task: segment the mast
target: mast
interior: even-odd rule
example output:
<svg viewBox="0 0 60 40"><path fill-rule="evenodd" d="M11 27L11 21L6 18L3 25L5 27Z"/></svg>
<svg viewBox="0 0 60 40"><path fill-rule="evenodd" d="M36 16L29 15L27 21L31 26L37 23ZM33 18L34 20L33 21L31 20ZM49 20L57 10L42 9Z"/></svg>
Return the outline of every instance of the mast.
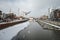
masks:
<svg viewBox="0 0 60 40"><path fill-rule="evenodd" d="M11 13L11 9L10 7L9 13Z"/></svg>
<svg viewBox="0 0 60 40"><path fill-rule="evenodd" d="M48 8L48 18L50 18L50 8Z"/></svg>
<svg viewBox="0 0 60 40"><path fill-rule="evenodd" d="M19 7L18 10L18 16L20 12L20 11Z"/></svg>

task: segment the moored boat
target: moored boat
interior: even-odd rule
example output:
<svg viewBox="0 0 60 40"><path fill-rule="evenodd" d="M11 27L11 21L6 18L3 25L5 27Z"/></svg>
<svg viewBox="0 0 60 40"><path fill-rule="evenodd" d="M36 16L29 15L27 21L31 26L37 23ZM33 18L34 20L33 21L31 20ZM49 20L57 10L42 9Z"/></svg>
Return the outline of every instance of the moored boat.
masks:
<svg viewBox="0 0 60 40"><path fill-rule="evenodd" d="M8 22L4 22L0 23L0 30L11 26L16 24L21 23L28 21L28 19L24 19L22 20L16 20Z"/></svg>

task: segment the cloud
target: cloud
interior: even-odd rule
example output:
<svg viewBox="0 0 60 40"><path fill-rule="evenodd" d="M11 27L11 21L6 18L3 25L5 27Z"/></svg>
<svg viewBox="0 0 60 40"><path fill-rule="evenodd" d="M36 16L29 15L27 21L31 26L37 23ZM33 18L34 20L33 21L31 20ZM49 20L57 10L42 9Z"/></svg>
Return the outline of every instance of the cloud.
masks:
<svg viewBox="0 0 60 40"><path fill-rule="evenodd" d="M17 15L17 11L19 7L21 11L30 11L31 10L32 11L30 15L32 16L36 16L34 17L39 16L46 14L47 16L48 12L47 14L48 8L59 8L60 6L60 0L0 0L0 10L3 10L3 12L9 12L7 11L11 8L13 12L15 12Z"/></svg>

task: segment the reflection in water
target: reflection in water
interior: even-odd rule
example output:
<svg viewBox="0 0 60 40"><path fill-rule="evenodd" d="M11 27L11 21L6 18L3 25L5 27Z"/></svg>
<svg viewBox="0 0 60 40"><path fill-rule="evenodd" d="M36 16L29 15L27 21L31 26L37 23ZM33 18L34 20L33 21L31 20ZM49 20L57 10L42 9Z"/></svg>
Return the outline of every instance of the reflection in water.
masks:
<svg viewBox="0 0 60 40"><path fill-rule="evenodd" d="M50 30L46 30L42 28L39 24L35 22L31 22L30 25L21 31L19 31L17 35L12 38L12 40L60 40L60 31Z"/></svg>
<svg viewBox="0 0 60 40"><path fill-rule="evenodd" d="M56 31L54 31L54 34L55 40L60 40L60 30Z"/></svg>

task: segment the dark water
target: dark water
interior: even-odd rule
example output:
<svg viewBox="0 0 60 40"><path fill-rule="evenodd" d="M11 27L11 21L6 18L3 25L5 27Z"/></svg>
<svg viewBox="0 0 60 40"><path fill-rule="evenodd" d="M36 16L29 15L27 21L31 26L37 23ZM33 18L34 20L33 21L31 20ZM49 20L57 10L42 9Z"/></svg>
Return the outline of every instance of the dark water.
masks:
<svg viewBox="0 0 60 40"><path fill-rule="evenodd" d="M30 25L24 29L18 32L18 34L13 37L12 40L60 40L60 31L50 30L46 30L41 27L37 22L30 22Z"/></svg>

